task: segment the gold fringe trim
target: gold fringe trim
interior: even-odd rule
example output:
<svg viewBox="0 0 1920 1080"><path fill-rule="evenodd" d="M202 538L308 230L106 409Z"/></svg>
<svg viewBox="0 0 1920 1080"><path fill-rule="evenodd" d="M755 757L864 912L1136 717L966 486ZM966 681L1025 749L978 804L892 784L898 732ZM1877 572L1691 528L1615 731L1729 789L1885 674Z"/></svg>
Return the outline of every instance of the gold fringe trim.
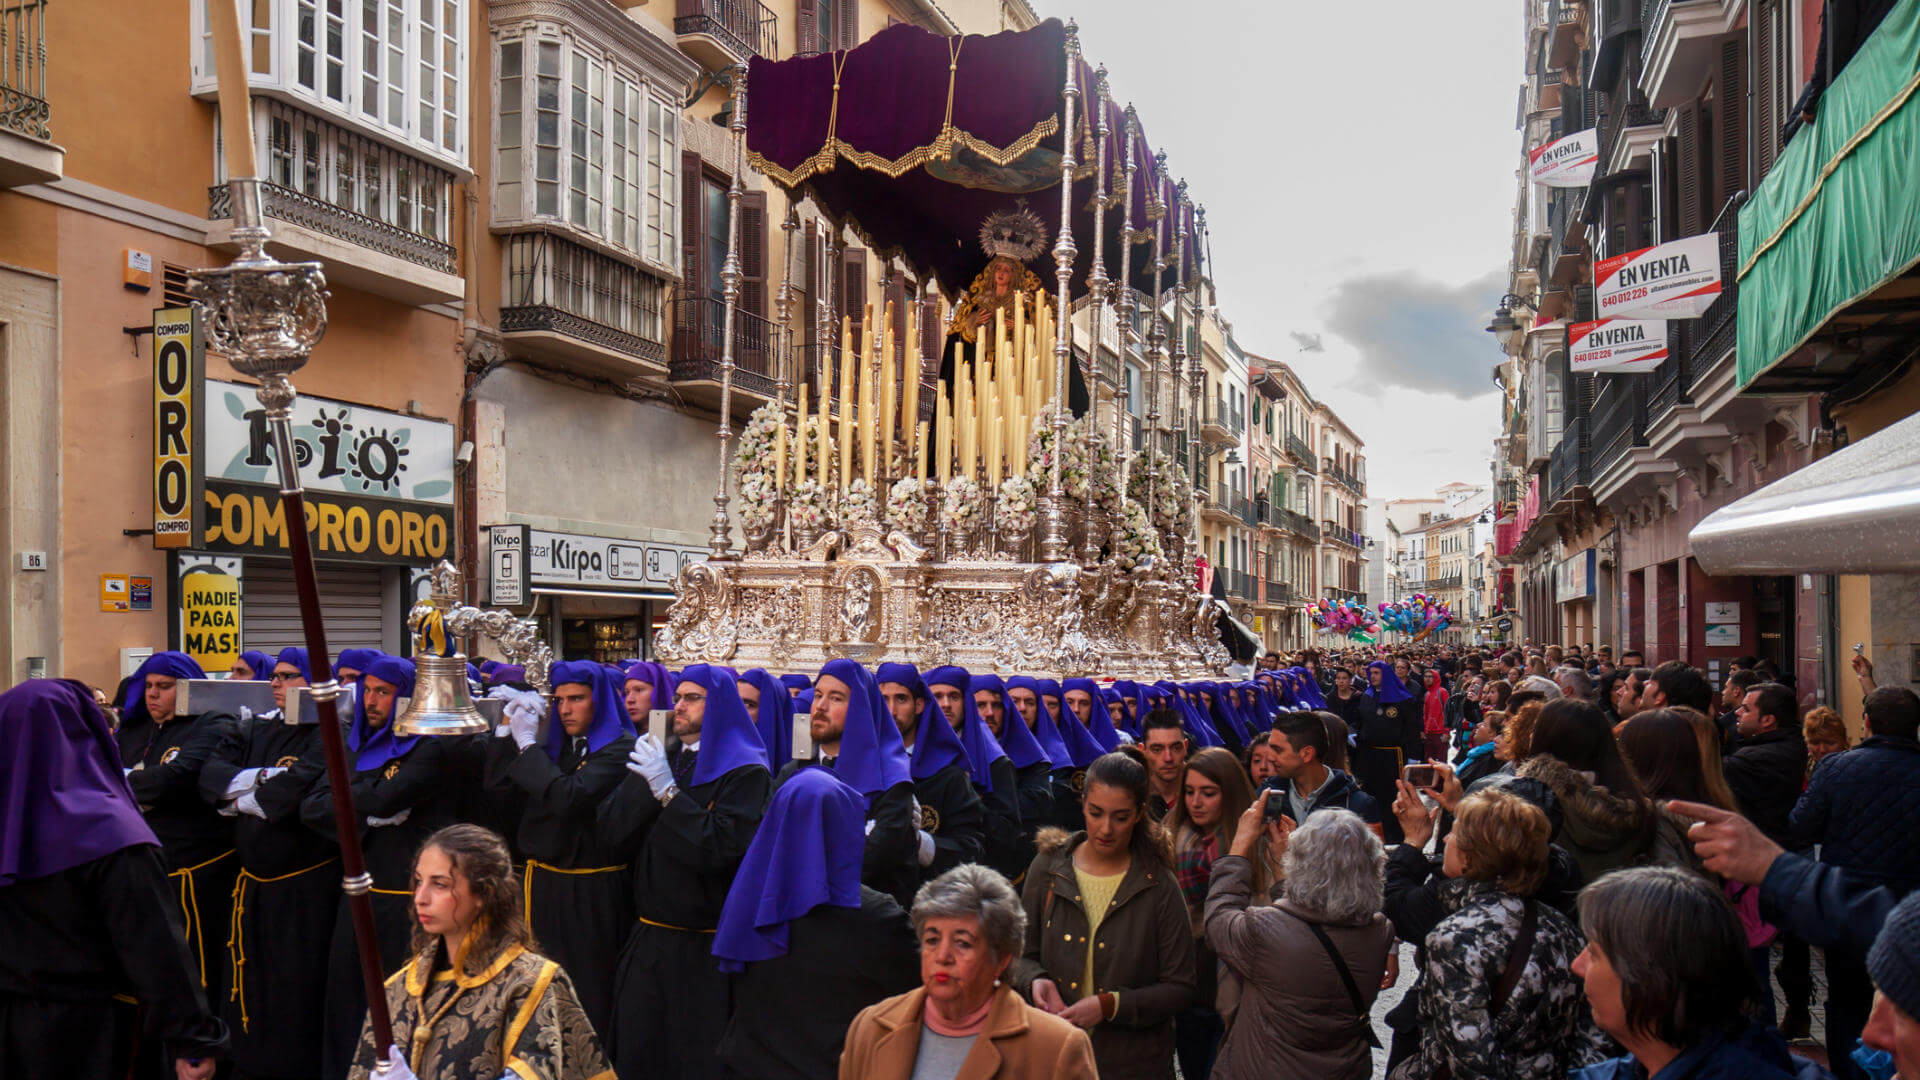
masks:
<svg viewBox="0 0 1920 1080"><path fill-rule="evenodd" d="M748 159L751 165L785 187L796 187L813 176L831 171L841 159L857 167L882 174L894 179L934 161L950 159L957 148L963 147L976 153L998 166L1006 166L1030 152L1046 139L1060 131L1058 114L1043 120L1028 132L1004 148L998 148L958 128L947 127L929 144L917 147L896 159L860 150L833 135L819 150L791 170L784 169L758 152L748 151Z"/></svg>

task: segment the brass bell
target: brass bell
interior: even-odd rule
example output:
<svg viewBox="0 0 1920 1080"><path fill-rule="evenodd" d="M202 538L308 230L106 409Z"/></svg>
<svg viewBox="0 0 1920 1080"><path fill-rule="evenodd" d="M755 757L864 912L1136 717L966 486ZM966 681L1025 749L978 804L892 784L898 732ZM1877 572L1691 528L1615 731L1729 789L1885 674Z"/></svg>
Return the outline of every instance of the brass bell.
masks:
<svg viewBox="0 0 1920 1080"><path fill-rule="evenodd" d="M487 732L491 726L474 705L467 677L467 659L462 653L449 656L415 654L416 674L415 691L405 711L396 723L395 732L399 737L469 735Z"/></svg>

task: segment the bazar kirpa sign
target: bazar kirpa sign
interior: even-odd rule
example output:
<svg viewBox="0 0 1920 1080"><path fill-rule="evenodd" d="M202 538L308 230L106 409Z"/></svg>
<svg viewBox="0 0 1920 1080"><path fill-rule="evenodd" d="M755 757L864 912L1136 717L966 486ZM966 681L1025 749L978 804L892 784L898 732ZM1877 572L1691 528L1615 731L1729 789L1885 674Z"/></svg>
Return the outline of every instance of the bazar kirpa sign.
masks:
<svg viewBox="0 0 1920 1080"><path fill-rule="evenodd" d="M1652 369L1668 358L1667 322L1663 320L1602 319L1568 326L1569 360L1572 372L1628 372Z"/></svg>
<svg viewBox="0 0 1920 1080"><path fill-rule="evenodd" d="M546 531L522 525L494 525L488 527L492 604L521 604L533 587L581 587L622 591L671 592L682 567L708 557L704 548L660 542Z"/></svg>
<svg viewBox="0 0 1920 1080"><path fill-rule="evenodd" d="M1718 233L1706 233L1622 254L1594 263L1595 311L1602 319L1686 319L1701 316L1721 293L1721 263Z"/></svg>
<svg viewBox="0 0 1920 1080"><path fill-rule="evenodd" d="M1530 152L1530 178L1533 183L1548 187L1583 188L1590 184L1599 160L1597 129L1587 129L1543 145Z"/></svg>
<svg viewBox="0 0 1920 1080"><path fill-rule="evenodd" d="M191 359L201 355L200 328L184 308L156 313L156 327L174 332L155 336L155 546L188 546L211 553L284 555L290 552L288 525L279 495L274 446L253 386L205 378ZM294 452L306 491L305 522L317 557L362 562L423 564L444 557L453 549L454 431L448 423L301 394L293 408ZM179 543L182 532L193 539L189 546Z"/></svg>

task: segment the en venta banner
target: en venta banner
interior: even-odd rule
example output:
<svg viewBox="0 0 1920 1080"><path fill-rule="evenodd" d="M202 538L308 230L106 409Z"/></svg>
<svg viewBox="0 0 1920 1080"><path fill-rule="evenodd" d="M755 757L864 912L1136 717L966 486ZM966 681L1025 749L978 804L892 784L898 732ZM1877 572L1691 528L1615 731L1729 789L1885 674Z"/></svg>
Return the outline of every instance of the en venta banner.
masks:
<svg viewBox="0 0 1920 1080"><path fill-rule="evenodd" d="M1549 187L1579 188L1589 186L1599 161L1599 143L1597 129L1589 128L1534 149L1530 154L1530 178L1533 183Z"/></svg>
<svg viewBox="0 0 1920 1080"><path fill-rule="evenodd" d="M1594 264L1595 313L1606 319L1684 319L1700 317L1722 292L1719 234L1706 233L1611 257Z"/></svg>
<svg viewBox="0 0 1920 1080"><path fill-rule="evenodd" d="M1574 372L1631 372L1652 370L1668 358L1667 322L1663 320L1604 319L1570 325L1568 332L1570 369Z"/></svg>

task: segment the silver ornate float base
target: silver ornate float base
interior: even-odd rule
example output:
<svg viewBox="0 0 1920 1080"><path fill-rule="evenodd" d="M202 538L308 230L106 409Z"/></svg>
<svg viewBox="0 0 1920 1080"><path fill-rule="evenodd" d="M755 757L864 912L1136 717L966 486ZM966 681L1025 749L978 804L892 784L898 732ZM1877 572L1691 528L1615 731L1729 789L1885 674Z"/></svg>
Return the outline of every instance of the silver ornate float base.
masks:
<svg viewBox="0 0 1920 1080"><path fill-rule="evenodd" d="M1031 563L969 552L941 562L904 532L866 526L826 533L798 551L751 551L742 559L689 564L680 573L667 625L655 643L660 657L674 663L708 662L783 672L812 672L831 659L903 660L927 667L952 663L976 671L1056 677L1095 675L1133 679L1192 678L1221 673L1229 660L1213 629L1218 604L1186 584L1169 582L1149 567L1124 574L1107 565L1089 571L1074 563Z"/></svg>

